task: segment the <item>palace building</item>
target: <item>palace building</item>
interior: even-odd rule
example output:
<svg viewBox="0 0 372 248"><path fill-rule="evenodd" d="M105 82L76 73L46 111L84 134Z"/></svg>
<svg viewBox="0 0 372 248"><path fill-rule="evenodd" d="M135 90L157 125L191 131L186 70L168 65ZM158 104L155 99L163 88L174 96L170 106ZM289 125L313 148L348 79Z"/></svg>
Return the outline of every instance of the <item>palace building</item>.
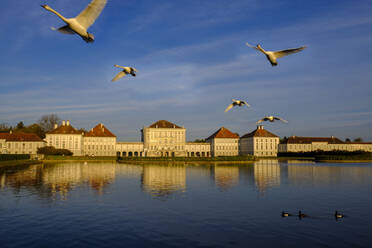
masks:
<svg viewBox="0 0 372 248"><path fill-rule="evenodd" d="M83 137L84 133L77 130L71 126L69 121L62 121L62 125L58 126L57 123L52 131L46 133L46 141L48 146L52 146L58 149L67 149L73 152L73 156L79 156L84 155L83 150Z"/></svg>
<svg viewBox="0 0 372 248"><path fill-rule="evenodd" d="M329 137L306 137L292 136L282 141L279 145L279 152L311 152L319 150L326 151L331 151L336 150L353 152L351 151L361 151L372 152L372 143L364 142L344 142L337 138L333 136Z"/></svg>
<svg viewBox="0 0 372 248"><path fill-rule="evenodd" d="M158 157L162 156L169 157L185 157L186 155L185 147L186 141L186 129L170 122L165 120L160 120L147 127L144 128L140 131L142 135L141 140L143 142L144 146L143 145L144 156L153 157Z"/></svg>
<svg viewBox="0 0 372 248"><path fill-rule="evenodd" d="M38 147L52 146L58 149L67 149L73 152L73 156L97 156L150 157L196 157L241 156L253 155L259 157L276 157L279 152L310 152L319 150L326 151L361 151L372 152L372 143L358 142L344 142L335 137L303 137L293 136L286 138L279 144L279 136L265 130L261 124L253 131L241 137L223 126L202 142L186 142L186 128L165 120L159 120L141 129L141 142L129 142L117 141L117 137L102 123L98 124L88 132L77 131L68 120L63 122L59 126L55 125L54 129L47 133L44 141L34 134L24 133L0 133L0 154L29 154L36 155Z"/></svg>
<svg viewBox="0 0 372 248"><path fill-rule="evenodd" d="M92 128L89 132L83 134L84 151L84 155L105 156L116 156L116 136L108 129L101 123Z"/></svg>
<svg viewBox="0 0 372 248"><path fill-rule="evenodd" d="M37 155L37 149L45 146L45 142L35 134L31 133L13 132L12 131L5 133L0 133L0 154L24 154Z"/></svg>
<svg viewBox="0 0 372 248"><path fill-rule="evenodd" d="M276 157L278 152L279 136L276 135L264 129L263 125L259 125L256 130L250 133L243 135L240 139L240 155L252 155L262 157Z"/></svg>
<svg viewBox="0 0 372 248"><path fill-rule="evenodd" d="M235 133L233 133L225 127L222 127L219 129L205 140L210 144L211 148L211 152L212 156L216 157L217 156L238 156L239 154L239 135Z"/></svg>

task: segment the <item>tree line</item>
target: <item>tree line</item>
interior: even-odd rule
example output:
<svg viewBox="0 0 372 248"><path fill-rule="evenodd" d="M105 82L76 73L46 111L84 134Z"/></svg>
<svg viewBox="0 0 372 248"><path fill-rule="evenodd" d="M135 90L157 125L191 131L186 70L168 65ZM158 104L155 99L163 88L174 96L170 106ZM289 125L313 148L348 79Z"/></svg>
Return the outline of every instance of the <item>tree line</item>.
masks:
<svg viewBox="0 0 372 248"><path fill-rule="evenodd" d="M55 124L60 125L61 121L61 119L58 115L54 114L48 114L50 115L45 115L41 116L39 120L37 122L27 126L25 125L24 125L23 121L18 122L17 125L13 126L9 125L6 123L0 123L0 132L7 132L11 131L15 132L32 133L36 134L36 135L42 139L44 139L46 133L54 129ZM82 128L83 129L79 129L79 131L86 132L86 130Z"/></svg>

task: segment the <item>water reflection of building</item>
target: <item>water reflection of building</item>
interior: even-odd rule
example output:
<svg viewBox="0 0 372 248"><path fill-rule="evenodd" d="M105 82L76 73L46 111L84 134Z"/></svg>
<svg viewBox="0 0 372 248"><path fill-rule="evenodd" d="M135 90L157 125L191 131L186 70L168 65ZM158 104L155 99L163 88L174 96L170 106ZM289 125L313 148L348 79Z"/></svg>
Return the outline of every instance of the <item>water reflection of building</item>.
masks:
<svg viewBox="0 0 372 248"><path fill-rule="evenodd" d="M260 160L254 163L254 178L256 186L258 190L258 191L263 192L272 187L276 187L280 185L280 166L278 160Z"/></svg>
<svg viewBox="0 0 372 248"><path fill-rule="evenodd" d="M68 192L78 185L87 184L99 193L102 193L105 187L114 181L116 173L116 162L106 162L104 163L71 163L51 164L37 165L31 166L26 169L22 169L14 172L5 171L0 176L0 187L3 188L7 186L20 190L22 188L30 189L34 191L36 190L42 197L52 197L58 193L64 197L66 197Z"/></svg>
<svg viewBox="0 0 372 248"><path fill-rule="evenodd" d="M288 180L291 184L298 185L313 185L332 184L340 182L342 179L342 172L350 169L350 168L331 166L318 166L296 165L289 165L288 168Z"/></svg>
<svg viewBox="0 0 372 248"><path fill-rule="evenodd" d="M6 173L6 172L1 173L0 178L0 188L4 188L8 185L12 187L17 190L19 190L23 187L26 187L37 184L40 180L40 166L38 165L31 165L27 170L23 170L15 172L9 171L11 172Z"/></svg>
<svg viewBox="0 0 372 248"><path fill-rule="evenodd" d="M116 163L110 162L106 162L104 163L91 163L87 164L79 163L73 163L53 165L46 165L43 171L42 175L43 183L49 185L53 192L59 191L60 192L67 192L71 190L75 185L76 185L88 182L91 187L99 192L103 190L104 186L110 184L114 180L115 176L115 167Z"/></svg>
<svg viewBox="0 0 372 248"><path fill-rule="evenodd" d="M151 165L146 165L143 167L142 182L143 191L147 192L156 197L167 197L173 193L185 190L186 186L186 170L185 166L179 166L171 165L173 166Z"/></svg>
<svg viewBox="0 0 372 248"><path fill-rule="evenodd" d="M224 191L238 184L239 182L239 167L235 166L222 166L216 165L212 167L211 168L211 174L216 184L220 189Z"/></svg>

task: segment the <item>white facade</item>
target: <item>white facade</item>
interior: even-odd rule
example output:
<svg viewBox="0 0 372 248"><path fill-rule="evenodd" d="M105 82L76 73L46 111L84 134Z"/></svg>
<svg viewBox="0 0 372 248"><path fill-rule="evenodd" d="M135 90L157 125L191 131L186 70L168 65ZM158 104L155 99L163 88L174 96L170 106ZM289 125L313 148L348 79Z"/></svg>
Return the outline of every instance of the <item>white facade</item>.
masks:
<svg viewBox="0 0 372 248"><path fill-rule="evenodd" d="M209 137L205 140L210 144L211 148L211 155L215 157L220 156L238 156L239 154L239 137L238 135L223 127L222 127Z"/></svg>
<svg viewBox="0 0 372 248"><path fill-rule="evenodd" d="M67 149L74 153L73 154L74 156L78 156L83 155L83 133L78 132L78 131L71 126L69 121L65 122L66 121L63 121L61 126L55 126L55 129L50 132L46 133L46 138L47 146L52 146L56 148L57 149Z"/></svg>
<svg viewBox="0 0 372 248"><path fill-rule="evenodd" d="M213 155L213 156L217 157L218 156L238 156L239 154L239 138L215 138L210 141L211 150Z"/></svg>
<svg viewBox="0 0 372 248"><path fill-rule="evenodd" d="M84 147L84 155L93 156L116 156L116 137L85 137L85 135L83 139Z"/></svg>
<svg viewBox="0 0 372 248"><path fill-rule="evenodd" d="M319 150L324 151L349 151L347 152L359 151L372 152L372 143L352 142L344 142L337 138L332 136L330 137L299 137L293 136L288 138L286 142L279 144L279 152L311 152Z"/></svg>
<svg viewBox="0 0 372 248"><path fill-rule="evenodd" d="M116 147L117 156L130 157L134 156L135 157L140 157L145 156L144 153L144 146L143 142L117 142Z"/></svg>
<svg viewBox="0 0 372 248"><path fill-rule="evenodd" d="M142 140L144 144L144 152L145 156L154 157L159 157L163 156L168 157L185 157L186 155L185 149L186 139L186 129L164 120L161 120L142 130Z"/></svg>
<svg viewBox="0 0 372 248"><path fill-rule="evenodd" d="M195 142L187 142L185 146L185 150L187 155L187 157L210 157L211 155L211 147L209 143Z"/></svg>
<svg viewBox="0 0 372 248"><path fill-rule="evenodd" d="M116 136L109 131L101 122L89 131L90 132L85 133L83 138L84 150L83 154L89 156L116 156L116 151L117 151L116 147L117 143L116 140Z"/></svg>
<svg viewBox="0 0 372 248"><path fill-rule="evenodd" d="M37 153L38 148L44 147L45 146L45 142L39 138L39 137L34 134L26 133L14 133L11 131L8 133L4 133L0 134L0 154L25 154L36 155Z"/></svg>
<svg viewBox="0 0 372 248"><path fill-rule="evenodd" d="M252 132L241 137L240 142L240 151L241 155L252 155L260 157L276 157L278 152L279 137L271 133L264 129L264 127L260 125L256 130Z"/></svg>
<svg viewBox="0 0 372 248"><path fill-rule="evenodd" d="M8 152L7 151L6 139L0 139L0 154L4 154Z"/></svg>

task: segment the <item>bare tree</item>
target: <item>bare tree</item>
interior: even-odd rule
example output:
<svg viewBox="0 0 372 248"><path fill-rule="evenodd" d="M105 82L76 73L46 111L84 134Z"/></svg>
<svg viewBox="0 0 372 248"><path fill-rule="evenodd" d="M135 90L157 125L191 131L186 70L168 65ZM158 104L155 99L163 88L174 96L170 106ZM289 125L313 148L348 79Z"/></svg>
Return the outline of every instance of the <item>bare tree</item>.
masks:
<svg viewBox="0 0 372 248"><path fill-rule="evenodd" d="M6 123L0 123L0 131L5 132L7 132L11 130L13 128Z"/></svg>
<svg viewBox="0 0 372 248"><path fill-rule="evenodd" d="M59 124L61 119L55 114L50 114L48 115L44 115L39 119L38 123L42 129L46 132L53 130L55 124Z"/></svg>

